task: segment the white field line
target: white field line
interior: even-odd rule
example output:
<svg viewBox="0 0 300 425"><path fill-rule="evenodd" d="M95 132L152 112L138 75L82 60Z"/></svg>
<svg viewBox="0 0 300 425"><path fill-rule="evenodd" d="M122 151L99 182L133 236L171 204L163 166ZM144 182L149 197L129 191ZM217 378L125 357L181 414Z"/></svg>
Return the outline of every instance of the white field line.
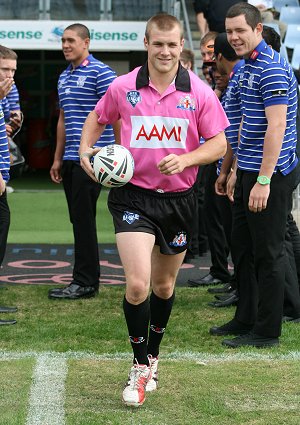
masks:
<svg viewBox="0 0 300 425"><path fill-rule="evenodd" d="M65 394L65 381L67 373L67 360L61 356L50 356L46 354L37 355L36 365L34 370L30 394L28 413L26 423L26 425L65 425L64 415L65 416L64 406Z"/></svg>
<svg viewBox="0 0 300 425"><path fill-rule="evenodd" d="M251 351L247 352L233 352L233 350L229 350L225 353L215 354L177 351L167 354L161 354L161 360L201 362L209 364L214 363L218 363L246 361L254 361L258 360L265 361L273 360L284 361L291 360L300 361L300 351L292 351L285 353L271 352L267 353L263 353ZM110 353L98 354L91 352L78 352L70 351L63 353L51 352L36 352L34 351L22 352L0 351L0 361L6 361L17 360L27 358L47 359L68 360L89 360L102 361L125 360L131 360L133 354L129 352L119 353Z"/></svg>
<svg viewBox="0 0 300 425"><path fill-rule="evenodd" d="M36 358L36 365L34 370L30 394L28 413L26 425L65 425L65 413L64 409L65 391L65 381L67 373L67 361L72 359L79 360L109 361L131 359L132 353L99 354L84 352L74 352L70 351L65 353L49 352L14 352L0 351L0 361L7 361L18 360L26 358ZM162 356L163 360L176 361L188 361L203 365L218 363L246 361L266 361L275 360L279 361L290 360L300 361L300 351L293 351L285 354L273 353L264 354L255 352L211 354L207 353L181 352L174 352L170 354Z"/></svg>

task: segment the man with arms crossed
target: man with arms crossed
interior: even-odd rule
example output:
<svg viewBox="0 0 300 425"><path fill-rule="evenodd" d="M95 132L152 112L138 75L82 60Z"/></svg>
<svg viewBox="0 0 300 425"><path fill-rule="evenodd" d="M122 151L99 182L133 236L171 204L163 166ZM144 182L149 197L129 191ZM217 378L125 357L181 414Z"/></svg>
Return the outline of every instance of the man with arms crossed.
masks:
<svg viewBox="0 0 300 425"><path fill-rule="evenodd" d="M191 235L193 217L196 205L193 189L199 164L205 164L220 158L226 151L226 142L223 130L230 124L214 92L192 72L183 68L178 60L184 44L182 24L172 15L160 14L151 18L147 24L144 42L148 55L148 63L116 79L88 117L83 128L80 150L82 167L95 180L89 159L98 150L91 148L108 123L121 119L121 143L132 152L135 162L135 171L131 182L120 188L111 189L108 204L114 220L118 248L126 277L126 291L123 306L134 358L127 384L123 392L123 401L129 406L141 406L145 399L145 390L155 390L157 382L159 346L166 328L174 300L174 288L177 274L183 260ZM201 135L207 141L200 147L199 142ZM152 291L149 299L150 283Z"/></svg>

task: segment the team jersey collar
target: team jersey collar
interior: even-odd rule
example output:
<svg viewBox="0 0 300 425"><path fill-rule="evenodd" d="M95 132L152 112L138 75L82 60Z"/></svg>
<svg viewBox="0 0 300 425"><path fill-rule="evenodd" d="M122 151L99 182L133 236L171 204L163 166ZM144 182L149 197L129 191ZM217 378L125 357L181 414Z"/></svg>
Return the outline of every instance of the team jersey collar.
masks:
<svg viewBox="0 0 300 425"><path fill-rule="evenodd" d="M191 87L190 78L188 71L182 66L180 62L179 61L179 65L177 74L175 80L175 86L176 90L182 91L185 92L189 92L191 91ZM136 89L138 90L143 87L148 86L149 86L149 76L148 63L145 63L139 70L137 75L136 82Z"/></svg>
<svg viewBox="0 0 300 425"><path fill-rule="evenodd" d="M71 63L69 65L67 69L69 70L76 69L82 67L82 68L87 66L91 61L93 58L92 54L90 54L80 63L82 64L80 64L74 68L73 67Z"/></svg>
<svg viewBox="0 0 300 425"><path fill-rule="evenodd" d="M254 50L253 50L248 59L246 59L246 63L253 62L255 61L262 52L267 50L268 48L268 46L264 40L262 40Z"/></svg>
<svg viewBox="0 0 300 425"><path fill-rule="evenodd" d="M234 76L245 63L246 62L242 59L243 60L238 61L234 66L230 74L230 79Z"/></svg>

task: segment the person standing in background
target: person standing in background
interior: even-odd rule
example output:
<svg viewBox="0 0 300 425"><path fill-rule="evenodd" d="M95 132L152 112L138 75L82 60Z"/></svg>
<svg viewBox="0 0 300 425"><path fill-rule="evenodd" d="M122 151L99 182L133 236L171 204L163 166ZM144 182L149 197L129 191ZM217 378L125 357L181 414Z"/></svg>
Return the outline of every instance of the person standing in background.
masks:
<svg viewBox="0 0 300 425"><path fill-rule="evenodd" d="M7 132L2 104L3 103L8 104L7 96L14 85L14 77L17 66L17 54L12 50L0 45L0 266L1 266L4 258L7 244L7 240L10 223L10 211L7 199L6 185L9 180L10 160ZM16 312L18 308L12 307L0 306L0 312L7 313ZM0 325L16 324L16 320L0 320Z"/></svg>
<svg viewBox="0 0 300 425"><path fill-rule="evenodd" d="M194 0L194 10L196 15L196 19L201 38L209 31L214 31L220 33L225 31L225 19L227 10L234 4L238 3L238 0Z"/></svg>
<svg viewBox="0 0 300 425"><path fill-rule="evenodd" d="M87 27L79 23L75 23L65 29L62 38L62 47L65 59L71 63L66 70L60 75L58 82L58 91L60 111L57 127L57 140L53 164L50 171L51 180L55 183L63 183L69 211L70 220L73 226L75 256L72 283L64 289L53 289L49 291L49 299L76 299L93 297L98 293L100 270L96 223L96 205L101 189L101 185L91 180L81 168L78 152L82 127L87 116L93 109L99 99L101 99L116 76L115 72L107 65L96 59L89 53L90 35ZM112 126L108 126L96 144L100 147L115 142L114 133Z"/></svg>
<svg viewBox="0 0 300 425"><path fill-rule="evenodd" d="M237 335L232 339L223 340L223 345L233 348L248 346L261 347L278 345L281 331L284 301L284 292L286 265L285 246L286 224L297 173L296 141L297 83L291 68L283 58L266 44L262 37L263 26L259 9L247 3L238 3L228 10L225 24L228 40L238 56L246 58L240 87L242 115L240 136L235 167L238 172L232 174L227 183L227 194L233 202L233 218L232 243L235 254L235 267L239 299L234 318L229 322L217 328L224 335Z"/></svg>

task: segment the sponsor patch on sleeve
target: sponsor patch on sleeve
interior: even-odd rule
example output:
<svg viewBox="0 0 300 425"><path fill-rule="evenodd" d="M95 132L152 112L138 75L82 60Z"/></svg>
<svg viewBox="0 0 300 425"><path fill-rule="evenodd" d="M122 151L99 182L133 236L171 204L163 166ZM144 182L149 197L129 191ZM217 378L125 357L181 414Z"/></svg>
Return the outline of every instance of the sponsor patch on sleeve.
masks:
<svg viewBox="0 0 300 425"><path fill-rule="evenodd" d="M287 94L287 90L276 90L272 91L272 96L286 96Z"/></svg>

